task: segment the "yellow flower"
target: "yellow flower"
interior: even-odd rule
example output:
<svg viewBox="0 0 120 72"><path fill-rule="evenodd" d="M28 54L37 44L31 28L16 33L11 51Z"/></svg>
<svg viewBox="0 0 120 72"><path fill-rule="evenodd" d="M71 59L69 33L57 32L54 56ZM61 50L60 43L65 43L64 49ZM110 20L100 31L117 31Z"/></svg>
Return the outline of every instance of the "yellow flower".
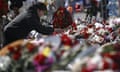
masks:
<svg viewBox="0 0 120 72"><path fill-rule="evenodd" d="M52 50L48 47L45 47L45 48L42 53L44 56L48 57L51 51Z"/></svg>

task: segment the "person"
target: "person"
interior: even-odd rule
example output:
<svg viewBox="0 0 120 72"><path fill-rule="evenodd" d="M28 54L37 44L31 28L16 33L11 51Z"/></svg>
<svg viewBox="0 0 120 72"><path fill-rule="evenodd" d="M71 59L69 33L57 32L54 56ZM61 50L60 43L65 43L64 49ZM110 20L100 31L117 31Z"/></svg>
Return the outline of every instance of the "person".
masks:
<svg viewBox="0 0 120 72"><path fill-rule="evenodd" d="M40 33L43 34L48 35L53 34L51 33L55 30L51 27L47 26L43 26L40 21L40 17L44 16L44 15L47 10L46 5L43 3L39 3L41 2L37 3L33 5L24 12L20 14L15 18L8 24L4 27L4 38L5 36L4 46L14 41L21 39L25 39L30 32L30 31L35 30Z"/></svg>
<svg viewBox="0 0 120 72"><path fill-rule="evenodd" d="M107 8L108 0L101 0L101 5L100 3L101 9L101 13L100 14L103 19L103 20L107 20L109 17L108 13L109 11Z"/></svg>
<svg viewBox="0 0 120 72"><path fill-rule="evenodd" d="M23 3L25 1L27 0L10 0L9 0L10 4L9 2L9 11L12 12L13 12L13 18L15 18L20 12L21 7L22 9Z"/></svg>
<svg viewBox="0 0 120 72"><path fill-rule="evenodd" d="M87 9L86 14L85 21L86 19L88 23L92 23L94 19L95 20L96 20L99 9L97 0L86 0L84 1L83 2L83 3L86 9Z"/></svg>
<svg viewBox="0 0 120 72"><path fill-rule="evenodd" d="M108 0L108 3L106 7L107 7L108 11L108 16L111 17L117 17L118 16L117 11L118 8L116 2L118 0Z"/></svg>
<svg viewBox="0 0 120 72"><path fill-rule="evenodd" d="M0 0L0 49L2 47L3 43L3 26L6 21L5 20L6 14L7 16L8 8L8 1L6 0Z"/></svg>
<svg viewBox="0 0 120 72"><path fill-rule="evenodd" d="M85 20L88 20L88 17L91 17L91 6L92 8L91 4L91 0L83 0L83 4L85 9L87 9L86 13Z"/></svg>

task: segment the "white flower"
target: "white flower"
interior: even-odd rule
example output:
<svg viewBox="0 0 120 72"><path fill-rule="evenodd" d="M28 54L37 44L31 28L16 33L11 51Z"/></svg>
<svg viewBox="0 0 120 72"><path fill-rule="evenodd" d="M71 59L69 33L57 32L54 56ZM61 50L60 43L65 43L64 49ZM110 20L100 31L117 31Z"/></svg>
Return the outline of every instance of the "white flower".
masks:
<svg viewBox="0 0 120 72"><path fill-rule="evenodd" d="M103 24L96 22L95 24L95 28L103 27Z"/></svg>

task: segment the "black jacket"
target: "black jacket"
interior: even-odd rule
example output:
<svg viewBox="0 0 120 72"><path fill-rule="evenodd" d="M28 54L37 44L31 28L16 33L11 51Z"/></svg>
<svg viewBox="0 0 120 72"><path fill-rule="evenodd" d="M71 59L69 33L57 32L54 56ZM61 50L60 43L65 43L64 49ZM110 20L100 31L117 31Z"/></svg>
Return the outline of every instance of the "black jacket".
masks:
<svg viewBox="0 0 120 72"><path fill-rule="evenodd" d="M19 15L13 20L8 24L6 25L4 29L5 41L4 45L8 44L9 43L19 39L23 39L27 37L27 36L31 30L35 30L40 33L48 35L53 33L52 32L55 30L53 28L49 27L48 27L41 25L40 20L37 14L37 9L33 7L32 7L30 8L25 12L24 12Z"/></svg>

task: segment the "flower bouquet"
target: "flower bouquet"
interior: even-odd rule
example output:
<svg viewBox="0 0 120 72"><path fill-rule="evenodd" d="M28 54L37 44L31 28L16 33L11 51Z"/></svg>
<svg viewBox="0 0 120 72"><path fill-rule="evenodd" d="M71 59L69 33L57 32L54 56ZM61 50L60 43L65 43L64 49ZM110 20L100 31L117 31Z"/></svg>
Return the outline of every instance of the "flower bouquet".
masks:
<svg viewBox="0 0 120 72"><path fill-rule="evenodd" d="M67 35L64 34L60 36L55 36L41 37L40 39L28 40L19 40L8 45L3 48L0 52L0 56L3 57L4 62L0 62L0 64L3 66L0 66L1 71L6 72L44 72L56 70L63 69L65 69L66 65L72 60L73 60L76 55L81 51L81 46L79 42L80 41L74 40L76 39L72 39ZM6 59L8 56L8 60ZM1 57L0 60L2 59Z"/></svg>
<svg viewBox="0 0 120 72"><path fill-rule="evenodd" d="M91 55L90 53L83 57L84 58L79 57L79 59L72 64L71 70L74 72L80 71L81 72L119 72L120 70L120 61L119 63L120 57L120 50L119 45L120 47L120 42L118 41L119 42L107 43L103 45L99 47L101 48L99 48L95 51L97 52L95 52Z"/></svg>
<svg viewBox="0 0 120 72"><path fill-rule="evenodd" d="M70 14L65 8L61 7L59 8L58 9L54 14L53 17L53 27L56 28L62 28L62 29L66 28L71 25L72 25L73 21L71 15Z"/></svg>

